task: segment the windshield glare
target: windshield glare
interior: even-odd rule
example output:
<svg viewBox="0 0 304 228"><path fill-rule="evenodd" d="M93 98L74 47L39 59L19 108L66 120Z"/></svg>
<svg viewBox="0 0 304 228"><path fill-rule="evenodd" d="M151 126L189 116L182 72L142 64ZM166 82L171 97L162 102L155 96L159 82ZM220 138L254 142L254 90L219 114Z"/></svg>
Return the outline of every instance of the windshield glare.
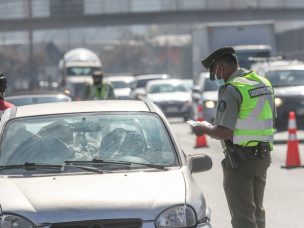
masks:
<svg viewBox="0 0 304 228"><path fill-rule="evenodd" d="M33 118L24 118L16 119L8 123L1 143L0 160L0 165L21 164L28 162L56 164L62 164L68 160L74 160L91 161L92 159L128 161L133 162L171 166L177 164L176 153L165 128L162 122L156 115L150 114L136 114L110 113L112 114L94 115L81 114L75 115L45 116L41 116Z"/></svg>
<svg viewBox="0 0 304 228"><path fill-rule="evenodd" d="M281 70L279 71L270 71L265 74L269 80L272 84L273 87L277 87L294 86L303 86L304 84L304 70Z"/></svg>

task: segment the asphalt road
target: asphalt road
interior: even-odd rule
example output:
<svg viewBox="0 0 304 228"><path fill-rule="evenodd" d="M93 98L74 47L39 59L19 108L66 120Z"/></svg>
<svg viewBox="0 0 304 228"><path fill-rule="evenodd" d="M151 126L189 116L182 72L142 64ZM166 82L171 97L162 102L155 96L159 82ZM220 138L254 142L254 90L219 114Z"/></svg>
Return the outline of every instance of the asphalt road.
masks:
<svg viewBox="0 0 304 228"><path fill-rule="evenodd" d="M264 203L266 211L266 228L272 228L285 227L300 228L304 228L304 168L286 169L280 167L286 163L288 133L284 132L275 134L275 141L280 144L275 144L272 154L272 163L268 171L267 183L265 192ZM213 168L206 172L194 174L194 176L204 193L208 205L211 209L212 213L212 223L214 228L227 228L231 227L230 222L230 216L225 197L222 185L223 178L221 164L223 156L219 141L206 137L208 147L204 148L194 148L196 140L195 135L191 133L190 126L179 119L170 119L171 126L181 145L185 153L203 153L208 155L212 158L213 164ZM299 144L301 163L304 166L304 144ZM304 132L298 132L298 139L304 138Z"/></svg>

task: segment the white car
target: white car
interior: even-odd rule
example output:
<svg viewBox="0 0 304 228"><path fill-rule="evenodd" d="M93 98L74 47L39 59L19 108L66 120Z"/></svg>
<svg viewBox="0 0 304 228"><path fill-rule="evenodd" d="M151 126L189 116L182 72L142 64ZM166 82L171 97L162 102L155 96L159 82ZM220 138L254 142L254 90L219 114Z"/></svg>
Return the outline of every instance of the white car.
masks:
<svg viewBox="0 0 304 228"><path fill-rule="evenodd" d="M192 100L191 95L191 91L189 91L182 80L178 79L169 79L165 80L157 80L149 81L145 87L146 93L146 97L159 107L167 117L182 117L186 121L193 118L194 114Z"/></svg>
<svg viewBox="0 0 304 228"><path fill-rule="evenodd" d="M149 228L156 227L187 227L210 228L210 211L201 190L191 174L211 169L212 163L210 157L200 154L186 156L173 135L169 124L162 112L152 103L145 101L114 100L116 101L76 101L61 103L31 105L11 108L6 110L1 118L0 129L1 140L0 151L0 227L31 228L42 227L46 228L73 227L135 227Z"/></svg>
<svg viewBox="0 0 304 228"><path fill-rule="evenodd" d="M111 76L105 77L105 81L109 82L112 86L114 90L114 92L116 99L125 99L127 100L132 98L131 95L131 90L132 86L135 81L135 77L133 76L129 76L125 75L127 76Z"/></svg>
<svg viewBox="0 0 304 228"><path fill-rule="evenodd" d="M192 100L193 100L196 107L195 110L194 108L196 117L201 117L205 120L211 123L213 123L215 119L216 110L217 108L218 92L218 88L217 84L209 79L209 72L202 72L199 77L199 79L197 85L193 87L192 92Z"/></svg>
<svg viewBox="0 0 304 228"><path fill-rule="evenodd" d="M170 75L166 74L147 74L145 75L140 75L136 76L136 79L132 89L131 95L133 99L138 99L140 96L144 96L145 94L145 87L148 82L152 80L167 79L171 78L170 77Z"/></svg>

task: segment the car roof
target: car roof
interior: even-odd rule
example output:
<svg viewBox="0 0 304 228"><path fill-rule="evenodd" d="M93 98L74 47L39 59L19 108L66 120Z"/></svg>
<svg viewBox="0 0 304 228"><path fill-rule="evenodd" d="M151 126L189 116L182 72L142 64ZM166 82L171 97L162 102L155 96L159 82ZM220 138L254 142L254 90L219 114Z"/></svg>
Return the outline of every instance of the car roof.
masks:
<svg viewBox="0 0 304 228"><path fill-rule="evenodd" d="M108 76L110 77L105 77L105 80L110 82L115 81L121 81L130 82L135 80L135 77L133 76Z"/></svg>
<svg viewBox="0 0 304 228"><path fill-rule="evenodd" d="M106 100L102 101L76 101L66 102L50 103L38 104L22 106L14 107L16 110L16 117L23 117L44 115L63 114L75 113L92 112L109 112L113 111L128 112L151 112L150 110L151 106L144 101L134 100Z"/></svg>
<svg viewBox="0 0 304 228"><path fill-rule="evenodd" d="M271 71L286 70L304 70L304 64L289 64L287 65L282 65L270 66L267 70L267 71Z"/></svg>

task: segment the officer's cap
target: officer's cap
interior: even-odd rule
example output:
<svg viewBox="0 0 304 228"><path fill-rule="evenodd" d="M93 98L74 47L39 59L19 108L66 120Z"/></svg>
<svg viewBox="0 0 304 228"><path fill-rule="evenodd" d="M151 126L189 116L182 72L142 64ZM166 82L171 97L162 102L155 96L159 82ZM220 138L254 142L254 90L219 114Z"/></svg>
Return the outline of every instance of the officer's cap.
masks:
<svg viewBox="0 0 304 228"><path fill-rule="evenodd" d="M235 55L236 53L234 48L230 47L223 47L221 48L216 50L212 53L206 58L201 60L202 65L208 70L210 71L212 67L212 66L216 61L225 56L230 55ZM210 74L210 80L214 80L214 74Z"/></svg>

